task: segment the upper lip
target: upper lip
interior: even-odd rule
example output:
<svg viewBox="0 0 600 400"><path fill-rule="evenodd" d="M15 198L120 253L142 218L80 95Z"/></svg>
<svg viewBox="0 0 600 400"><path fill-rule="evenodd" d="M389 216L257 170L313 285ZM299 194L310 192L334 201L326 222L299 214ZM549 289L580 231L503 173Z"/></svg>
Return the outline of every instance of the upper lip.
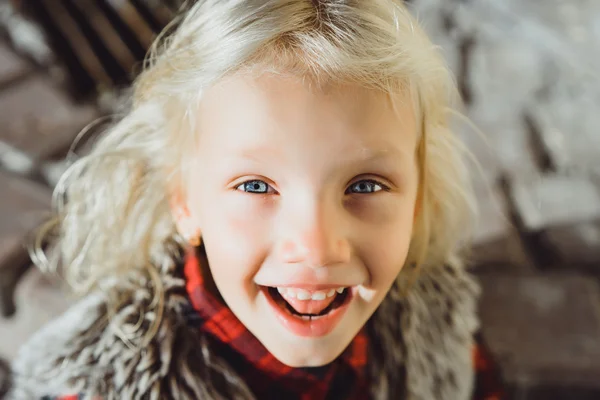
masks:
<svg viewBox="0 0 600 400"><path fill-rule="evenodd" d="M261 285L271 287L292 288L297 288L301 289L318 291L319 290L325 290L336 289L342 287L347 288L354 285L338 284L318 284L296 283L285 283L287 284L265 285Z"/></svg>

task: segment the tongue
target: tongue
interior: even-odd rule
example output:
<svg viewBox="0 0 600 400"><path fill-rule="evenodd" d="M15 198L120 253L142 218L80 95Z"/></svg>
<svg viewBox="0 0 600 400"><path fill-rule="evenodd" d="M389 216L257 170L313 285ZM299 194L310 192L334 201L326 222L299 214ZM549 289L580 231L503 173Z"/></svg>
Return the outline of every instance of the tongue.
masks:
<svg viewBox="0 0 600 400"><path fill-rule="evenodd" d="M298 314L319 314L333 302L336 298L338 294L336 294L323 300L298 300L297 298L289 296L286 294L280 294Z"/></svg>

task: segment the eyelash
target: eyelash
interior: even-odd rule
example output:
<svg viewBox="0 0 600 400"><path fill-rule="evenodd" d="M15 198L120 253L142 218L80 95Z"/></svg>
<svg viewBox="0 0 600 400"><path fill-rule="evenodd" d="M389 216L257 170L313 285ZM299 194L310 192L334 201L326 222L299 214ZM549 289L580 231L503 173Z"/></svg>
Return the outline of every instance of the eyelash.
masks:
<svg viewBox="0 0 600 400"><path fill-rule="evenodd" d="M371 194L376 193L380 191L390 191L390 187L382 183L373 179L365 179L354 182L346 189L345 194ZM269 194L269 189L271 186L267 183L261 180L253 179L241 183L234 189L240 190L246 193L253 194L260 194L262 195ZM349 193L347 192L351 187L362 183L362 184L366 183L372 185L379 186L381 189L367 192ZM242 187L247 188L246 184L247 185L253 183L256 185L264 185L268 188L266 192L254 192L245 190L239 188Z"/></svg>
<svg viewBox="0 0 600 400"><path fill-rule="evenodd" d="M381 191L390 191L390 187L376 180L372 179L364 179L352 183L345 192L345 194L351 194L347 192L351 187L359 184L363 184L366 183L372 185L379 186L380 188L379 190L375 190L370 192L364 192L354 193L357 194L370 194L375 193Z"/></svg>

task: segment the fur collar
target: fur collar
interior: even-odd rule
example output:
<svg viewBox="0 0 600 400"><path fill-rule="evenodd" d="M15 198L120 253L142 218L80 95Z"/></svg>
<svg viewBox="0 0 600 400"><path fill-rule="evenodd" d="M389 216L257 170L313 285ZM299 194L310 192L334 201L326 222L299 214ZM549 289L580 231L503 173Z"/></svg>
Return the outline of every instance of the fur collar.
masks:
<svg viewBox="0 0 600 400"><path fill-rule="evenodd" d="M145 275L134 271L127 279L114 286L120 306L110 319L107 315L107 295L99 293L88 296L55 321L36 334L22 350L13 367L13 387L8 399L28 400L49 395L76 393L97 394L106 400L118 399L254 399L247 386L219 356L212 351L205 337L187 323L185 314L190 309L181 268L172 266L159 271L166 294L163 318L148 310L153 296ZM459 400L470 398L474 376L472 362L473 334L477 327L476 304L479 288L463 268L450 265L424 268L415 284L403 295L401 278L393 287L368 324L369 343L369 368L372 398L379 400L393 399L422 400L436 399ZM143 343L143 339L155 317L161 321L151 343Z"/></svg>

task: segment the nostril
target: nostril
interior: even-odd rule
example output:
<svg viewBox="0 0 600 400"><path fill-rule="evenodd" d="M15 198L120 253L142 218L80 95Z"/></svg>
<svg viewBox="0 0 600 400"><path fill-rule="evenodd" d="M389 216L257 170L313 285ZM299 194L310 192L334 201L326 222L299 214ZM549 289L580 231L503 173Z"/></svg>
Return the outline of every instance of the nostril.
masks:
<svg viewBox="0 0 600 400"><path fill-rule="evenodd" d="M304 246L300 246L292 241L285 241L281 247L281 256L282 260L286 263L300 263L305 261L307 257L307 250Z"/></svg>
<svg viewBox="0 0 600 400"><path fill-rule="evenodd" d="M302 263L309 267L315 268L337 264L347 263L351 255L351 249L350 244L345 236L342 228L338 222L333 220L321 217L314 220L310 219L307 221L296 221L295 225L287 226L286 229L294 228L285 232L289 236L284 235L281 240L280 245L281 258L284 263Z"/></svg>
<svg viewBox="0 0 600 400"><path fill-rule="evenodd" d="M349 244L344 240L337 240L339 241L324 243L313 243L306 245L290 242L284 244L281 248L281 258L284 263L302 263L311 268L317 268L340 264L344 264L349 262L351 257L351 249Z"/></svg>

